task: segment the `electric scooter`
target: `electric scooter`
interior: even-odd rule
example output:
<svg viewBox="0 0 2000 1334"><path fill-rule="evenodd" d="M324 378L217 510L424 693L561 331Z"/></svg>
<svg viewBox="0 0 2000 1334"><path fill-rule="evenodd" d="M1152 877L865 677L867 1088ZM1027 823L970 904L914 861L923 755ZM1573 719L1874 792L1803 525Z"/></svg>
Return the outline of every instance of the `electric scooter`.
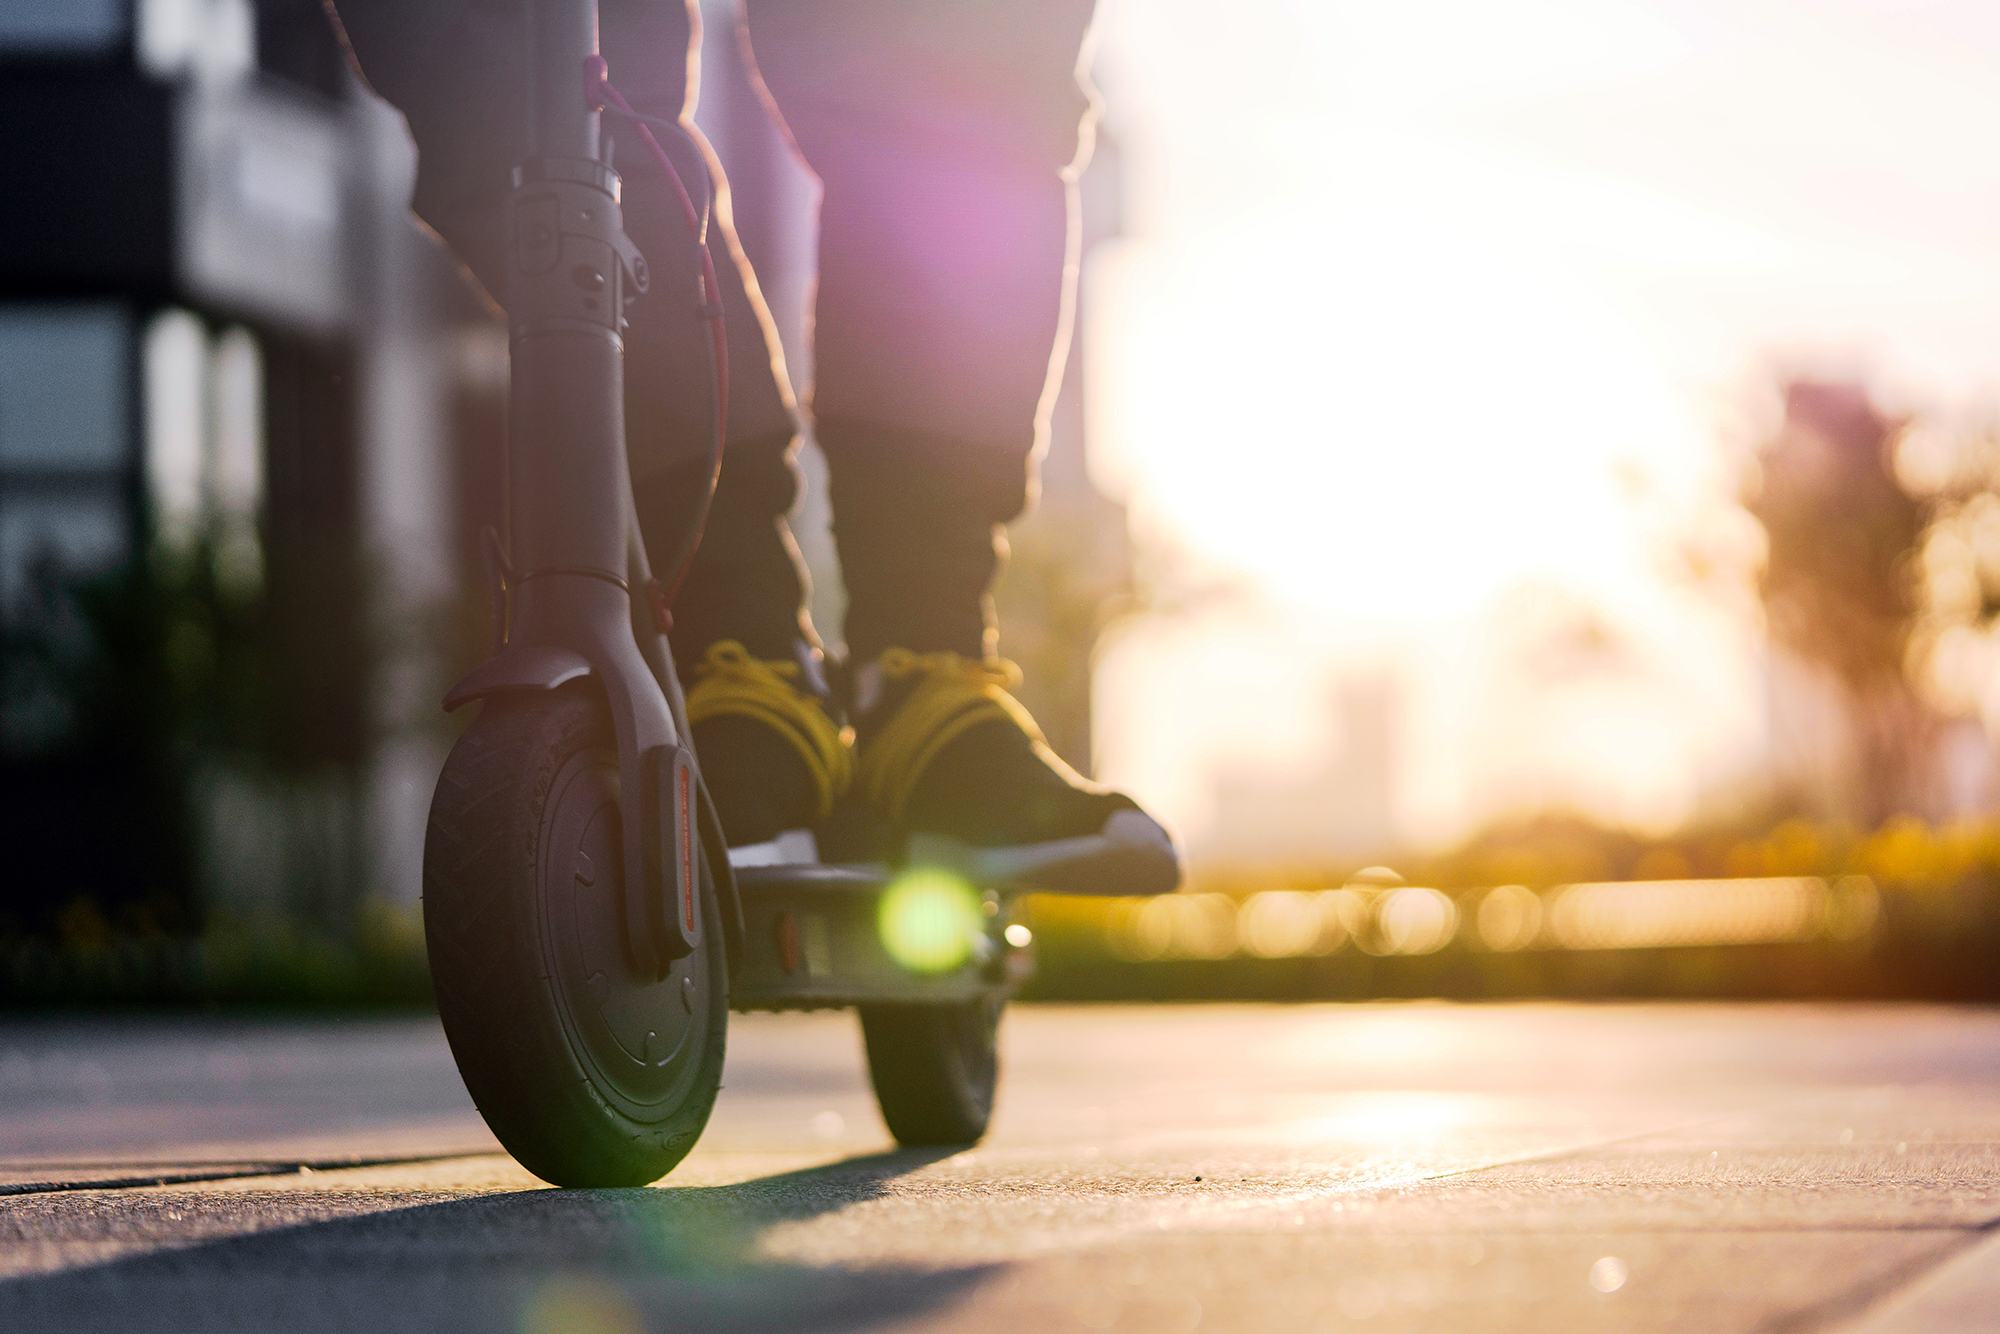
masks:
<svg viewBox="0 0 2000 1334"><path fill-rule="evenodd" d="M656 1181L689 1153L706 1124L720 1086L729 1009L859 1008L874 1087L890 1129L903 1144L966 1144L986 1132L997 1077L996 1030L1002 1007L1031 967L1022 928L1008 932L1008 905L1036 880L1036 866L987 863L947 846L899 866L732 866L694 748L666 636L671 621L641 540L628 469L623 414L623 314L640 293L681 300L716 333L711 371L718 448L725 373L713 272L672 294L625 233L604 120L625 117L669 178L698 234L708 181L695 156L691 183L662 142L689 161L684 131L633 113L612 90L596 46L597 0L530 0L531 140L507 201L511 385L507 542L488 534L497 651L451 690L445 705L481 710L451 752L434 793L424 853L424 921L439 1014L469 1091L498 1140L531 1172L561 1187L627 1186Z"/></svg>

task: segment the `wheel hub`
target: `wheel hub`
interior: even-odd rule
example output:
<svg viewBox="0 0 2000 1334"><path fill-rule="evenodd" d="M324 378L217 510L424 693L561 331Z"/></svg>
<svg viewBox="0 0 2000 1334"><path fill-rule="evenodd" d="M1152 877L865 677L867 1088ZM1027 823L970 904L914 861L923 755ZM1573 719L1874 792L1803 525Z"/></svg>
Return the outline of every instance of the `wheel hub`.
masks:
<svg viewBox="0 0 2000 1334"><path fill-rule="evenodd" d="M675 962L666 978L648 978L635 972L625 948L624 880L616 757L602 751L574 756L552 784L542 829L542 900L551 983L580 1059L595 1066L595 1084L627 1115L643 1121L653 1109L663 1117L678 1108L684 1085L694 1078L709 1008L723 999L710 995L706 952L701 949Z"/></svg>

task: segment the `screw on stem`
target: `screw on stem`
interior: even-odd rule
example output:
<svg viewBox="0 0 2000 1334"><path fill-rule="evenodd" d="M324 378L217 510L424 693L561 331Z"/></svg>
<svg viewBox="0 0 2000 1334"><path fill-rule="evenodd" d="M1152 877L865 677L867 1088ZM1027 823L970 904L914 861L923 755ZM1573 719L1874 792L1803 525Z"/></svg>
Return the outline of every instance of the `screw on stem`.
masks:
<svg viewBox="0 0 2000 1334"><path fill-rule="evenodd" d="M582 66L585 85L584 90L587 107L594 112L601 112L608 103L608 62L600 55L594 54L585 58Z"/></svg>

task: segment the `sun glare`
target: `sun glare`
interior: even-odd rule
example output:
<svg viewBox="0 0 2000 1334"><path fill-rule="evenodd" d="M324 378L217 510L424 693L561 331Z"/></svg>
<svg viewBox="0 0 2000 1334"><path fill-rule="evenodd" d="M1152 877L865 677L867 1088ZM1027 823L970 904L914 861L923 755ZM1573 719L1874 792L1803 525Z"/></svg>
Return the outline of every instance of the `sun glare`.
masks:
<svg viewBox="0 0 2000 1334"><path fill-rule="evenodd" d="M1108 651L1100 676L1100 751L1107 777L1132 786L1203 840L1218 773L1259 761L1310 768L1330 743L1323 699L1343 672L1388 672L1402 682L1394 800L1398 835L1439 840L1510 807L1552 802L1654 827L1685 817L1707 788L1754 763L1761 730L1754 626L1676 585L1665 560L1672 522L1731 486L1716 444L1717 414L1772 349L1833 348L1923 392L1964 395L1982 348L2000 365L1999 263L1956 222L1929 222L1913 193L1959 180L1934 160L2000 120L1991 64L1965 61L1951 24L1976 22L1968 5L1930 5L1933 25L1893 25L1883 6L1766 0L1744 6L1549 1L1503 12L1465 0L1392 7L1268 1L1228 11L1186 3L1114 3L1104 12L1100 68L1128 168L1129 235L1098 252L1086 277L1095 469L1131 505L1141 538L1172 550L1185 578L1236 588L1237 607L1208 603L1138 628ZM1522 598L1565 601L1605 646L1592 664L1538 676L1511 663L1508 630ZM1858 132L1855 103L1922 146L1901 189L1895 135ZM1901 46L1898 89L1894 102L1865 83L1888 32ZM1246 691L1243 662L1273 657L1291 663ZM2000 169L1983 166L1985 209L2000 207Z"/></svg>

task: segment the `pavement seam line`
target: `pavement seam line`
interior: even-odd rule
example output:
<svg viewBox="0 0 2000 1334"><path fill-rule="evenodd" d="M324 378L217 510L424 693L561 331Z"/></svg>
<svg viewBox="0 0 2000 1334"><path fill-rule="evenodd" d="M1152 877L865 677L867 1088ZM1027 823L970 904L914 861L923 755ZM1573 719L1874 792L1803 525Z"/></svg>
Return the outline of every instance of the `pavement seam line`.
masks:
<svg viewBox="0 0 2000 1334"><path fill-rule="evenodd" d="M1771 1334L1783 1334L1814 1329L1862 1334L1870 1325L1895 1312L1898 1304L1909 1301L1940 1274L1976 1252L2000 1231L2000 1216L1972 1226L1955 1229L1964 1235L1959 1243L1934 1256L1913 1258L1870 1284L1865 1284L1770 1323Z"/></svg>
<svg viewBox="0 0 2000 1334"><path fill-rule="evenodd" d="M298 1175L305 1171L322 1172L495 1156L495 1150L471 1150L439 1154L405 1155L378 1158L308 1159L244 1163L241 1170L186 1171L157 1173L74 1182L24 1182L0 1184L0 1197L19 1197L38 1194L106 1190L142 1189L169 1185Z"/></svg>

